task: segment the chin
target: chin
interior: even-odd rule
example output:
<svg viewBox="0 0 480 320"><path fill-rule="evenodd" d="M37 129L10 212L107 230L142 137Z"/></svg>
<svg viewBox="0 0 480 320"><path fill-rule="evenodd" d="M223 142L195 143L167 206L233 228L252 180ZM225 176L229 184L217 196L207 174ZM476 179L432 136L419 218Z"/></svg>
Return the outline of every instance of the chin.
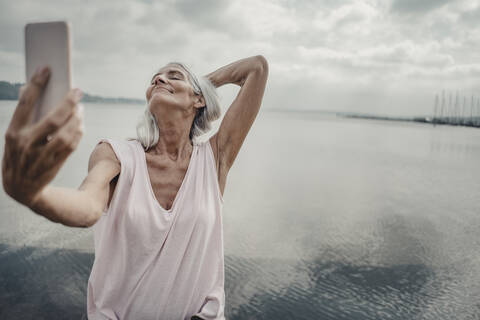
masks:
<svg viewBox="0 0 480 320"><path fill-rule="evenodd" d="M162 92L156 92L154 93L153 93L149 101L148 102L149 105L157 105L168 104L169 102L168 96L167 96Z"/></svg>

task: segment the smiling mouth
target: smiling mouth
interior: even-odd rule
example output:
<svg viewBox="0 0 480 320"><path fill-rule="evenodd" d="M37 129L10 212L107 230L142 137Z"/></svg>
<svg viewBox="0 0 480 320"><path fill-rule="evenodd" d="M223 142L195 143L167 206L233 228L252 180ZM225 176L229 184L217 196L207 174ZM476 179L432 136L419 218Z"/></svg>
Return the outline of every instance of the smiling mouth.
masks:
<svg viewBox="0 0 480 320"><path fill-rule="evenodd" d="M162 89L168 91L169 93L173 93L173 92L165 87L161 86L155 86L154 89Z"/></svg>

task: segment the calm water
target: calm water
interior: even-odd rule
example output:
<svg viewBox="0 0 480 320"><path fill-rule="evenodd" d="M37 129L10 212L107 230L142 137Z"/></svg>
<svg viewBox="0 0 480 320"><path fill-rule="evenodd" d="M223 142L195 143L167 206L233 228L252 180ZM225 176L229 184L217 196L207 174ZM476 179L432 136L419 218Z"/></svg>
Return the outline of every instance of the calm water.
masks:
<svg viewBox="0 0 480 320"><path fill-rule="evenodd" d="M227 319L480 319L480 129L454 127L435 127L417 124L345 119L311 113L281 113L262 110L257 119L229 175L224 197ZM93 259L93 238L90 230L69 229L36 216L7 197L2 190L0 199L0 319L80 319L86 308L86 285ZM86 175L89 155L100 137L131 137L135 135L135 123L144 106L102 105L86 104L86 133L78 149L70 158L55 180L56 185L77 187ZM0 102L0 127L2 136L14 108L12 102ZM2 153L4 140L0 140Z"/></svg>

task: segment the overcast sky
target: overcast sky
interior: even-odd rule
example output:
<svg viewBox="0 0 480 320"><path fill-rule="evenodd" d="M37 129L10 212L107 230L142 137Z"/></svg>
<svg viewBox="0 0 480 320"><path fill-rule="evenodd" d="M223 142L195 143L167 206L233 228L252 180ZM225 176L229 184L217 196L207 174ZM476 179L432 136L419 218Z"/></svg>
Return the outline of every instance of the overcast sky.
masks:
<svg viewBox="0 0 480 320"><path fill-rule="evenodd" d="M170 61L183 61L199 74L207 73L223 65L247 56L262 54L269 60L270 72L263 108L309 109L370 112L400 115L432 114L435 94L443 89L471 96L480 94L480 0L453 1L441 0L360 0L356 1L328 0L321 1L265 0L222 1L208 0L127 1L123 0L110 1L60 0L42 1L0 0L0 80L24 81L23 27L26 22L65 19L71 22L73 33L73 64L75 85L87 92L100 95L143 98L146 86L155 70ZM222 89L223 104L227 106L235 89Z"/></svg>

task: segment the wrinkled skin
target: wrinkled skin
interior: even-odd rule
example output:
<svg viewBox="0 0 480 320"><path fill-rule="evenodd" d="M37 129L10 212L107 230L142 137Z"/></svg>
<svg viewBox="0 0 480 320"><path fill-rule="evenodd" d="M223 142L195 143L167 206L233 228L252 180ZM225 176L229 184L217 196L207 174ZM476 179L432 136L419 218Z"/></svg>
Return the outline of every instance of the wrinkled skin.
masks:
<svg viewBox="0 0 480 320"><path fill-rule="evenodd" d="M48 67L36 71L32 78L25 87L21 89L19 101L5 135L5 146L2 167L3 186L7 194L22 204L31 207L44 187L52 181L68 157L76 148L83 134L82 113L78 103L82 95L81 90L73 89L68 92L61 104L54 109L37 123L32 123L32 119L35 105L41 96L49 79L50 73Z"/></svg>

